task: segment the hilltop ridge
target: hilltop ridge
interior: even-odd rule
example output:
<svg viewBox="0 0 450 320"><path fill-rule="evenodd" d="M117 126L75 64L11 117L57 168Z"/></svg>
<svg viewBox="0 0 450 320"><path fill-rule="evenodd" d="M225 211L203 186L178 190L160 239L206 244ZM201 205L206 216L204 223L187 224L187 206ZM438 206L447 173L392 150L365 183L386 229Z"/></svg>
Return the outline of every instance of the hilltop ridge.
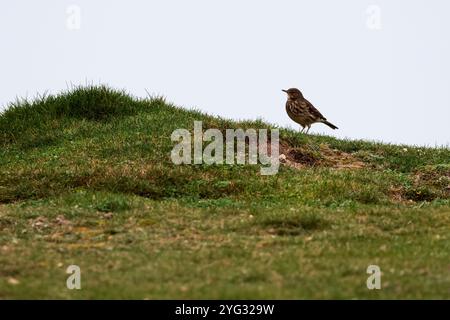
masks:
<svg viewBox="0 0 450 320"><path fill-rule="evenodd" d="M95 87L78 87L67 93L45 96L31 102L24 101L11 104L0 116L0 144L3 148L2 164L18 170L22 175L3 175L3 185L12 187L7 191L0 192L0 201L41 197L56 193L33 176L37 173L24 162L27 158L35 169L40 166L40 175L48 175L45 183L57 183L61 191L82 186L84 178L97 189L110 189L156 197L164 197L189 195L207 197L216 193L207 186L205 190L200 186L188 191L179 185L190 184L191 178L202 176L205 171L212 181L233 177L239 172L245 175L252 175L251 182L260 179L251 166L224 167L212 166L185 166L179 167L172 164L168 155L175 144L170 139L171 134L177 127L192 130L194 120L203 121L206 128L217 128L223 131L228 128L272 128L270 124L259 121L234 121L210 116L200 112L176 107L161 98L138 99L116 90L103 86ZM370 172L382 173L388 171L411 176L409 184L402 181L409 195L419 172L426 171L430 175L447 174L450 156L450 148L409 147L352 140L341 140L326 136L304 135L294 131L281 128L280 153L284 155L281 159L289 168L364 168ZM448 197L446 186L443 182L443 190L430 185L425 197L419 195L417 200ZM137 172L140 165L146 169L156 183L142 181ZM134 167L127 167L132 178L127 178L116 172L125 162L134 163ZM78 170L62 176L56 172L61 168L68 168L75 165ZM245 188L246 182L241 180L235 191ZM109 168L111 176L98 173ZM30 189L25 185L33 182L38 185ZM23 157L21 164L15 163L17 156ZM233 194L231 187L221 191ZM380 193L374 199L384 198ZM92 162L83 166L82 161Z"/></svg>

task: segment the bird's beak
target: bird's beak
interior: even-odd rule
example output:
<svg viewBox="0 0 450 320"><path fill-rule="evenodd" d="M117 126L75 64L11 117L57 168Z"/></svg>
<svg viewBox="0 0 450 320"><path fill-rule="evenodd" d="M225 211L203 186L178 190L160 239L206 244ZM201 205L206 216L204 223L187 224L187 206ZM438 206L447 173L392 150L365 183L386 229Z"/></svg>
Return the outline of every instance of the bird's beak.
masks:
<svg viewBox="0 0 450 320"><path fill-rule="evenodd" d="M287 93L287 90L282 89L283 92Z"/></svg>

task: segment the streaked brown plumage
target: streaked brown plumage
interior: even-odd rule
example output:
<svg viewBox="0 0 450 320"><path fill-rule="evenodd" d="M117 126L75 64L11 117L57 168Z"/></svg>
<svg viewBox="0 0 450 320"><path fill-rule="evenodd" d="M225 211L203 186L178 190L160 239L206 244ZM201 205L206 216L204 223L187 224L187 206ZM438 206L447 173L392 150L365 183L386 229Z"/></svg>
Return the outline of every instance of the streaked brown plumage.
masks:
<svg viewBox="0 0 450 320"><path fill-rule="evenodd" d="M329 122L327 120L308 100L304 98L302 93L298 89L294 88L290 88L290 89L282 91L287 93L288 97L286 104L286 110L289 117L294 121L302 126L302 133L307 127L307 134L313 123L323 123L333 129L338 129L336 126Z"/></svg>

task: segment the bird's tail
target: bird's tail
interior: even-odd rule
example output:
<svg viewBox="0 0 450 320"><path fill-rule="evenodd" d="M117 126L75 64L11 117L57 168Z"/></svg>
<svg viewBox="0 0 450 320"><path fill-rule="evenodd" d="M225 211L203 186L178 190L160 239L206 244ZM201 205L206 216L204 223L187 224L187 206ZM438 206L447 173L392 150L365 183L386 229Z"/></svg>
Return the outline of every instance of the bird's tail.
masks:
<svg viewBox="0 0 450 320"><path fill-rule="evenodd" d="M322 120L322 123L326 124L328 126L334 130L334 129L338 129L339 128L326 120Z"/></svg>

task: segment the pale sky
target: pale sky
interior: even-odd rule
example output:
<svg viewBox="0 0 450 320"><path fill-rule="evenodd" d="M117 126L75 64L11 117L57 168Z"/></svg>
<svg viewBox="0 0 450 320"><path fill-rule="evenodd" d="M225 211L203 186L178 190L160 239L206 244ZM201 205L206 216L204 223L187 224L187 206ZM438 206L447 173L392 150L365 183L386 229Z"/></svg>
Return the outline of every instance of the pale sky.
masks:
<svg viewBox="0 0 450 320"><path fill-rule="evenodd" d="M175 104L234 119L250 119L261 118L277 125L298 128L285 113L285 94L280 90L296 86L332 122L341 129L334 131L321 124L314 125L311 131L343 137L422 145L450 145L450 1L444 0L308 0L220 0L70 0L13 0L0 3L0 109L17 96L30 98L46 91L53 93L66 89L69 84L102 83L127 90L134 95L144 97L149 92L162 95Z"/></svg>

